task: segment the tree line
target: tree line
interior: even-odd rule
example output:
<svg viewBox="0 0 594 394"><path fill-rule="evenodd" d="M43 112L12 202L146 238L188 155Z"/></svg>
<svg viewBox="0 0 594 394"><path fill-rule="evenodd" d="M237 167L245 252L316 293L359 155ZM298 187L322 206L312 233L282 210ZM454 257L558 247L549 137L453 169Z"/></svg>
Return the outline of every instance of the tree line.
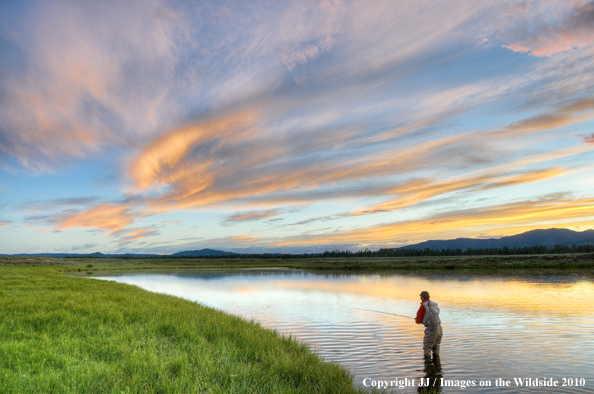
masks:
<svg viewBox="0 0 594 394"><path fill-rule="evenodd" d="M434 256L469 256L492 255L526 255L549 254L557 254L590 253L594 252L594 245L590 244L586 245L575 245L570 246L558 244L552 247L541 245L521 247L481 248L469 248L463 251L461 248L436 250L430 249L398 249L386 248L373 251L366 249L355 252L335 250L322 253L286 254L277 253L220 255L214 256L180 256L175 258L188 258L227 259L231 258L244 259L267 259L332 258L340 257L345 258L378 257L411 257Z"/></svg>
<svg viewBox="0 0 594 394"><path fill-rule="evenodd" d="M590 244L586 245L575 245L570 246L558 244L552 247L544 245L540 245L520 247L510 247L506 246L498 248L469 248L463 251L461 248L451 249L434 250L429 248L423 249L381 249L377 251L378 257L402 257L425 256L465 256L488 255L526 255L549 254L594 253L594 245Z"/></svg>

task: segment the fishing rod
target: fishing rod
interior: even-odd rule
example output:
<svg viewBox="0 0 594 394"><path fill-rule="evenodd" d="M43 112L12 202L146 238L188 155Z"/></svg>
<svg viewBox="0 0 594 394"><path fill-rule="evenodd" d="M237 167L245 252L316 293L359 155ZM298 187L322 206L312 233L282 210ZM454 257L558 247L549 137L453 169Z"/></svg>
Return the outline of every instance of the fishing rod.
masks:
<svg viewBox="0 0 594 394"><path fill-rule="evenodd" d="M356 308L352 307L351 309L355 309L368 311L385 314L392 315L396 316L401 317L412 319L416 319L413 317L396 314L380 311L372 310L361 308Z"/></svg>

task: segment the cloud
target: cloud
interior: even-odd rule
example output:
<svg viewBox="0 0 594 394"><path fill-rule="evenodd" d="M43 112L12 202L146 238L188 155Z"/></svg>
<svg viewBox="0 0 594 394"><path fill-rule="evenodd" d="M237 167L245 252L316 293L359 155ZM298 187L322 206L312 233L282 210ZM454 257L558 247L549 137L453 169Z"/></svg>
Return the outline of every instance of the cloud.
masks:
<svg viewBox="0 0 594 394"><path fill-rule="evenodd" d="M281 58L290 70L298 64L306 63L308 61L317 58L321 54L331 49L333 44L335 41L330 35L315 44L311 44L291 51L286 51L281 53Z"/></svg>
<svg viewBox="0 0 594 394"><path fill-rule="evenodd" d="M584 136L583 142L586 143L594 143L594 134L592 134Z"/></svg>
<svg viewBox="0 0 594 394"><path fill-rule="evenodd" d="M360 246L388 244L392 245L406 239L408 244L433 239L447 239L451 238L484 236L489 233L496 233L500 235L510 235L536 228L541 228L564 223L568 225L590 224L594 216L591 210L594 199L588 198L573 200L562 194L557 194L536 199L503 204L444 212L418 220L400 222L326 234L306 235L288 237L271 243L276 247L295 245L345 243L355 243Z"/></svg>
<svg viewBox="0 0 594 394"><path fill-rule="evenodd" d="M487 189L537 181L559 175L564 169L533 170L517 176L509 172L488 173L489 167L495 164L502 151L510 149L504 145L517 137L583 121L593 116L594 101L588 98L575 101L560 108L492 131L471 131L399 149L397 155L385 146L386 134L374 142L362 147L355 143L362 137L357 132L323 133L320 140L313 133L306 146L300 147L292 134L261 135L261 119L252 112L244 112L170 131L149 144L132 163L129 172L140 190L158 186L145 200L153 211L211 206L225 204L244 206L279 206L283 204L308 202L334 198L351 198L384 195L398 195L395 205L387 203L368 210L384 212L405 207L442 194L467 189ZM472 175L436 183L427 178L417 178L411 175L418 171L435 170L435 163L439 163L441 173L447 167L454 169L466 166L483 167L485 174L478 176ZM336 155L331 148L337 145L354 145L350 155ZM401 178L388 184L379 180L386 177ZM237 218L258 217L254 215L243 216L239 213ZM402 177L410 179L402 182Z"/></svg>
<svg viewBox="0 0 594 394"><path fill-rule="evenodd" d="M303 91L313 89L322 100L325 90L337 95L346 82L360 90L371 73L384 73L405 57L439 48L459 27L482 10L482 5L459 7L453 4L436 11L435 7L403 4L396 6L390 1L377 2L374 8L364 4L330 3L326 4L281 2L255 6L244 4L171 4L158 0L120 2L111 0L95 4L60 1L37 4L19 15L6 29L13 52L1 54L10 61L1 80L0 152L15 158L32 171L50 171L64 159L96 155L107 148L137 146L147 138L154 138L161 130L174 128L199 114L233 111L249 102L258 102L271 109ZM413 12L422 20L414 22L408 15ZM325 62L315 62L323 55Z"/></svg>
<svg viewBox="0 0 594 394"><path fill-rule="evenodd" d="M114 233L120 231L133 223L136 219L146 215L146 214L135 212L130 204L122 204L98 203L86 210L67 210L54 215L46 219L51 223L59 230L65 230L73 228L97 228Z"/></svg>
<svg viewBox="0 0 594 394"><path fill-rule="evenodd" d="M158 0L126 2L107 1L91 5L64 1L30 4L25 19L14 24L8 37L13 38L12 45L19 49L9 54L11 59L18 53L17 66L6 68L0 81L3 87L0 99L0 152L15 158L31 171L49 171L64 158L84 157L108 146L126 145L153 132L165 107L164 101L176 84L172 72L179 60L175 41L183 34L183 27L169 18L159 17L157 11L167 8Z"/></svg>
<svg viewBox="0 0 594 394"><path fill-rule="evenodd" d="M149 227L144 227L142 228L128 228L119 230L111 234L111 237L115 238L117 243L128 243L142 239L147 237L151 237L158 236L161 234L159 230Z"/></svg>
<svg viewBox="0 0 594 394"><path fill-rule="evenodd" d="M255 221L276 216L285 211L283 205L332 199L389 196L390 200L351 213L355 215L384 212L406 208L440 196L460 192L473 192L536 182L563 174L568 170L560 167L522 170L527 164L556 159L582 152L583 149L568 149L541 155L537 158L524 158L516 163L497 164L495 160L502 152L494 148L494 143L502 145L519 135L529 134L559 126L559 121L550 118L563 117L562 125L583 121L584 116L590 116L594 103L591 99L583 99L563 106L558 110L513 123L499 130L485 132L471 131L399 149L397 156L392 149L383 150L384 134L374 146L379 149L367 151L367 147L353 149L357 154L335 156L328 148L337 144L349 145L361 138L358 133L330 133L335 139L327 139L327 134L317 143L310 143L304 148L296 147L291 134L283 134L268 138L256 132L261 129L261 118L253 111L246 111L189 125L166 133L149 143L132 162L128 172L135 183L137 194L128 196L128 203L115 204L96 204L86 210L68 210L48 218L30 216L29 221L40 220L52 223L59 229L78 227L93 227L115 232L131 225L135 219L150 214L188 208L210 209L214 206L240 207L267 206L273 209L247 211L231 215L225 222ZM432 177L414 177L417 171L434 171L437 161L440 165L437 177L448 167L454 169L473 164L473 171L463 176L437 181ZM45 206L94 202L84 199L50 200ZM307 224L317 218L296 223ZM142 210L139 204L148 204Z"/></svg>
<svg viewBox="0 0 594 394"><path fill-rule="evenodd" d="M272 210L259 211L239 212L234 214L228 217L224 222L233 222L252 221L256 221L260 220L265 219L279 215L281 211L274 209Z"/></svg>
<svg viewBox="0 0 594 394"><path fill-rule="evenodd" d="M327 216L325 217L320 217L312 218L289 224L289 226L298 226L307 224L319 221L326 221L335 220L339 218L332 216Z"/></svg>
<svg viewBox="0 0 594 394"><path fill-rule="evenodd" d="M27 201L22 202L19 206L19 208L31 211L47 211L56 209L60 209L69 208L82 205L87 205L95 203L99 200L99 197L94 196L92 197L83 197L61 198L45 200Z"/></svg>
<svg viewBox="0 0 594 394"><path fill-rule="evenodd" d="M557 110L536 116L532 118L517 122L510 125L505 129L514 132L518 131L523 132L530 132L546 130L563 126L570 124L583 122L594 117L594 98L583 98Z"/></svg>
<svg viewBox="0 0 594 394"><path fill-rule="evenodd" d="M247 126L253 124L254 113L241 113L234 116L217 120L213 122L206 122L193 125L172 131L156 139L144 149L131 165L130 172L131 177L142 190L155 185L165 185L183 181L189 178L195 180L194 187L196 192L213 182L208 170L213 163L213 155L223 142L227 142L231 139L238 139L244 136ZM187 165L183 160L187 155L193 158L191 165Z"/></svg>
<svg viewBox="0 0 594 394"><path fill-rule="evenodd" d="M392 211L398 209L403 209L444 194L465 191L485 190L540 181L546 179L567 173L566 169L558 168L547 169L531 171L522 174L509 176L505 174L487 174L479 176L473 176L436 182L432 182L426 179L420 179L414 180L393 189L387 194L400 195L396 199L385 202L364 210L352 213L357 215Z"/></svg>
<svg viewBox="0 0 594 394"><path fill-rule="evenodd" d="M566 7L572 7L568 10L557 10L556 14L561 14L561 20L554 18L550 18L551 14L542 16L537 14L532 21L531 29L526 30L523 38L508 45L503 46L515 52L529 52L538 57L547 57L552 56L558 53L580 48L593 46L594 40L594 2L575 1L566 3Z"/></svg>
<svg viewBox="0 0 594 394"><path fill-rule="evenodd" d="M0 227L7 226L11 224L13 222L11 221L4 221L0 220Z"/></svg>

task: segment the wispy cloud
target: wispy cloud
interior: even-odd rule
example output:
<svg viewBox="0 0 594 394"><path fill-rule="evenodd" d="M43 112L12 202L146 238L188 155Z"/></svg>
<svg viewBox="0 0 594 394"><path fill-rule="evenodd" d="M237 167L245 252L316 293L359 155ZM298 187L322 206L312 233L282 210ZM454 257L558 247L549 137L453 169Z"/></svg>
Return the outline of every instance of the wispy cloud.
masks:
<svg viewBox="0 0 594 394"><path fill-rule="evenodd" d="M213 181L213 177L208 170L214 162L213 153L217 152L222 144L239 139L247 132L246 127L252 124L254 115L250 113L241 113L229 118L225 118L212 122L198 124L175 130L158 138L145 148L131 166L130 175L142 190L154 185L168 185L187 182L189 178L194 182L189 190L183 190L187 195L191 195L209 186ZM189 164L184 159L193 160Z"/></svg>
<svg viewBox="0 0 594 394"><path fill-rule="evenodd" d="M228 217L224 222L233 222L252 221L256 221L265 219L273 217L279 215L281 211L275 209L271 210L242 212L236 213Z"/></svg>
<svg viewBox="0 0 594 394"><path fill-rule="evenodd" d="M430 239L445 239L459 237L470 237L485 236L485 234L511 235L530 229L548 227L555 224L576 225L591 223L594 214L591 209L594 199L588 198L574 200L561 194L531 200L444 212L420 220L399 222L378 226L311 236L307 235L290 237L273 243L274 246L303 245L312 244L355 243L362 247L371 244L379 245L384 244L394 245L396 240L401 240L402 244L414 243Z"/></svg>
<svg viewBox="0 0 594 394"><path fill-rule="evenodd" d="M60 1L49 3L40 2L31 7L26 25L32 28L23 36L20 25L14 25L10 36L19 38L18 43L27 60L25 69L11 69L3 79L2 116L0 123L0 151L17 159L28 168L38 171L50 170L54 163L66 157L83 157L106 146L121 145L151 133L159 122L157 111L174 87L175 79L172 73L179 60L175 40L183 34L183 27L171 17L164 3L155 0L146 2L126 2L108 1L88 7L83 4ZM144 81L141 86L130 82L139 78Z"/></svg>
<svg viewBox="0 0 594 394"><path fill-rule="evenodd" d="M553 168L528 172L523 174L508 176L501 174L487 174L480 176L475 176L456 179L450 179L438 182L431 182L425 179L420 179L409 182L407 184L394 188L389 194L400 195L396 199L388 201L362 211L354 212L355 215L383 212L388 212L393 210L406 208L432 198L446 194L456 192L476 190L484 190L540 181L546 179L564 174L566 171L560 168Z"/></svg>
<svg viewBox="0 0 594 394"><path fill-rule="evenodd" d="M137 219L145 215L134 211L130 204L122 204L98 203L86 210L67 210L51 216L47 220L53 224L60 230L65 230L73 228L99 228L113 233L121 230L130 225Z"/></svg>
<svg viewBox="0 0 594 394"><path fill-rule="evenodd" d="M456 190L484 185L489 188L529 182L560 174L558 170L537 170L518 176L503 173L441 182L439 186L423 180L412 180L401 186L391 187L375 185L349 189L349 183L361 179L380 179L387 176L411 176L417 171L433 167L437 161L443 167L464 165L468 162L481 162L487 170L500 151L484 150L488 144L496 141L500 145L519 136L583 121L593 116L594 100L582 99L552 112L514 123L502 129L487 132L473 131L431 141L400 150L397 155L379 145L380 150L368 151L361 149L354 156L338 157L324 150L329 147L323 139L317 148L292 149L291 136L264 141L253 130L259 128L253 116L240 115L206 124L173 131L156 140L145 149L131 167L131 174L140 187L156 184L166 188L161 197L149 199L154 204L171 204L183 207L197 207L228 202L239 203L244 199L249 205L256 202L283 203L332 198L398 194L411 194L411 202ZM348 145L360 138L358 134L346 133L332 142Z"/></svg>
<svg viewBox="0 0 594 394"><path fill-rule="evenodd" d="M30 211L46 211L76 207L83 205L89 205L95 203L99 200L99 197L75 197L71 198L62 198L45 200L25 201L19 205L19 209Z"/></svg>
<svg viewBox="0 0 594 394"><path fill-rule="evenodd" d="M119 230L111 234L111 237L115 238L117 243L128 243L142 239L148 237L153 237L158 236L161 234L159 230L154 228L146 228L128 228Z"/></svg>
<svg viewBox="0 0 594 394"><path fill-rule="evenodd" d="M512 124L506 128L507 131L516 132L530 132L546 130L570 124L579 123L594 117L594 99L589 97L579 100L559 109L535 116L535 117L517 122Z"/></svg>

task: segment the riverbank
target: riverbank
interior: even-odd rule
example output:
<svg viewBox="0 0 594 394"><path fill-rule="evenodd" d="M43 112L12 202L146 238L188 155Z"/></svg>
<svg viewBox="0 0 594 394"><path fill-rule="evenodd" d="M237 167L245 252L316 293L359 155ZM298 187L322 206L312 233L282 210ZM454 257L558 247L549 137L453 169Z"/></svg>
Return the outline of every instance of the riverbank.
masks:
<svg viewBox="0 0 594 394"><path fill-rule="evenodd" d="M153 258L68 258L0 256L0 266L27 266L52 267L64 273L101 271L106 270L180 269L189 268L255 268L280 267L310 270L398 271L422 272L426 270L470 270L474 271L525 270L573 269L590 271L594 269L594 253L582 254L523 255L501 256L455 256L403 257L321 258L317 257L288 259L275 258L265 259L213 258L177 258L173 257Z"/></svg>
<svg viewBox="0 0 594 394"><path fill-rule="evenodd" d="M49 392L72 393L96 392L159 393L353 393L362 392L353 386L350 372L338 365L324 362L305 345L251 322L175 297L152 293L133 286L64 275L63 271L80 265L84 268L93 263L1 259L0 265L0 392L7 393Z"/></svg>

